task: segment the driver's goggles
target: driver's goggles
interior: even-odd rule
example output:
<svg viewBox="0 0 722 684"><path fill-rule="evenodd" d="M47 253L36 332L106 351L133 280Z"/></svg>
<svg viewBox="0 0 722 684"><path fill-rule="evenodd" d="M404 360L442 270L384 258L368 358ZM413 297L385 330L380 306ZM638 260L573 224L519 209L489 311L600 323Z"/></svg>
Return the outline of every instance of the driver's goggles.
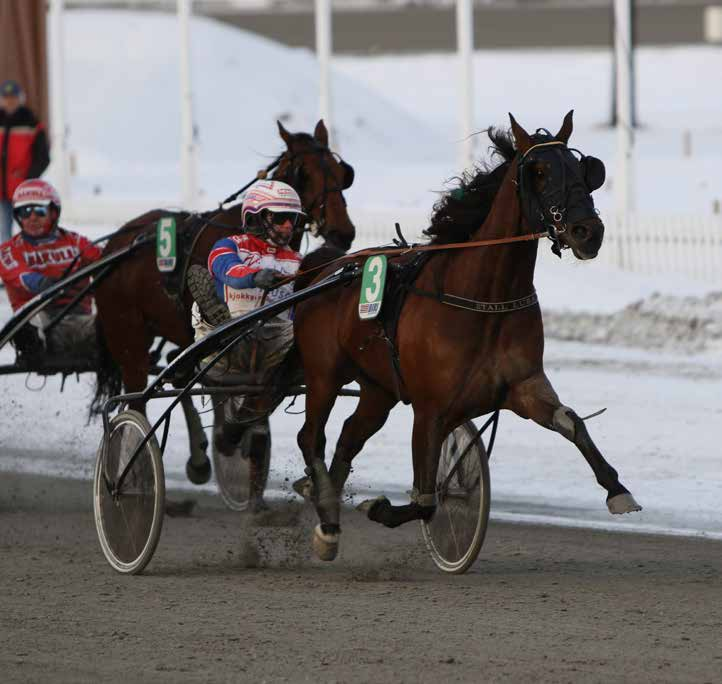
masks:
<svg viewBox="0 0 722 684"><path fill-rule="evenodd" d="M290 221L292 226L296 226L299 220L299 214L295 212L270 212L270 219L271 223L275 226L280 226L284 224L288 221Z"/></svg>
<svg viewBox="0 0 722 684"><path fill-rule="evenodd" d="M26 205L15 210L15 214L21 219L28 219L33 213L37 216L42 217L48 216L49 212L49 207L44 205Z"/></svg>

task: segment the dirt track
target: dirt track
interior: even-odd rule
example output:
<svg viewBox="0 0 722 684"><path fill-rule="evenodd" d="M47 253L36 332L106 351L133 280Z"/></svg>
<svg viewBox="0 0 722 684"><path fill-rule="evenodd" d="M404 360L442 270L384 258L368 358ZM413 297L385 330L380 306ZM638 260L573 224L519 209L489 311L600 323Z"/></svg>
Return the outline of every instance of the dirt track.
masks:
<svg viewBox="0 0 722 684"><path fill-rule="evenodd" d="M289 504L252 527L205 496L192 519L166 519L157 554L142 577L118 577L107 565L97 544L90 508L90 484L0 473L0 678L4 682L52 681L157 682L200 681L378 681L719 682L722 669L722 544L717 542L492 523L482 555L470 574L460 577L441 576L428 561L415 524L398 530L384 530L351 511L346 514L341 558L328 565L307 558L311 515Z"/></svg>

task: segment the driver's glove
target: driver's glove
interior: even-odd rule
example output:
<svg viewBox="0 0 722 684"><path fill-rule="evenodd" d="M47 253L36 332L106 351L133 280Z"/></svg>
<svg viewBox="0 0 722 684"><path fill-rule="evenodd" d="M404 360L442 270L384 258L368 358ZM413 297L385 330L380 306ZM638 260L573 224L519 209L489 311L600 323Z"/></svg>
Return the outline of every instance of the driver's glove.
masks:
<svg viewBox="0 0 722 684"><path fill-rule="evenodd" d="M287 274L270 268L266 268L260 270L254 274L253 281L254 286L266 290L272 289L276 285L282 280L286 278Z"/></svg>

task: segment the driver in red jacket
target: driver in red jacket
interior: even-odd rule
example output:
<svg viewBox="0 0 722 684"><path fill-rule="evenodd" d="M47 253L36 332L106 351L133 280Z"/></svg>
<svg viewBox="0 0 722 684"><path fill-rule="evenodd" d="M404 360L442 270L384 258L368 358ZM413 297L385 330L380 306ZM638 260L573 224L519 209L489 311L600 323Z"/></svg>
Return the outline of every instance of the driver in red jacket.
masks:
<svg viewBox="0 0 722 684"><path fill-rule="evenodd" d="M61 207L60 197L53 186L39 178L25 181L18 186L13 195L13 213L21 228L21 232L0 245L0 278L4 282L12 309L16 310L63 277L71 264L75 261L74 268L80 268L100 259L101 249L79 234L62 228L58 224ZM43 328L89 281L79 282L36 316L32 323L15 342L20 352L35 354L43 351L80 356L95 353L95 333L91 294L86 296L52 329L49 339L45 339Z"/></svg>

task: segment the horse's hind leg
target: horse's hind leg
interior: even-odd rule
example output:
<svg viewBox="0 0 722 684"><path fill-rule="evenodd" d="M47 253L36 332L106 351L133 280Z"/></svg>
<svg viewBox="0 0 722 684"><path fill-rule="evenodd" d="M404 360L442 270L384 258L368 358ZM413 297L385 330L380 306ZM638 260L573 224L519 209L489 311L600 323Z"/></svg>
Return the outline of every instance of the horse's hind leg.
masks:
<svg viewBox="0 0 722 684"><path fill-rule="evenodd" d="M604 458L592 440L584 423L572 409L561 404L557 395L543 371L510 389L506 406L522 417L532 419L539 424L559 433L577 446L591 467L599 484L607 490L607 505L610 512L616 514L638 511L642 508L627 489L620 483L617 472Z"/></svg>
<svg viewBox="0 0 722 684"><path fill-rule="evenodd" d="M150 369L150 363L149 352L152 340L144 329L142 319L138 316L123 316L111 322L107 320L103 321L106 342L110 353L121 368L122 382L126 393L142 392L146 387ZM129 408L138 411L145 415L145 402L134 400L129 403Z"/></svg>
<svg viewBox="0 0 722 684"><path fill-rule="evenodd" d="M414 482L410 504L395 507L384 497L380 497L374 501L365 502L359 508L366 511L370 519L392 528L413 520L430 520L436 510L436 478L442 442L445 436L438 416L431 412L420 411L415 409L412 441Z"/></svg>
<svg viewBox="0 0 722 684"><path fill-rule="evenodd" d="M208 441L204 432L200 417L190 395L182 398L181 403L188 431L190 451L190 455L186 464L186 474L191 482L198 485L207 483L211 475L211 466L207 454Z"/></svg>

